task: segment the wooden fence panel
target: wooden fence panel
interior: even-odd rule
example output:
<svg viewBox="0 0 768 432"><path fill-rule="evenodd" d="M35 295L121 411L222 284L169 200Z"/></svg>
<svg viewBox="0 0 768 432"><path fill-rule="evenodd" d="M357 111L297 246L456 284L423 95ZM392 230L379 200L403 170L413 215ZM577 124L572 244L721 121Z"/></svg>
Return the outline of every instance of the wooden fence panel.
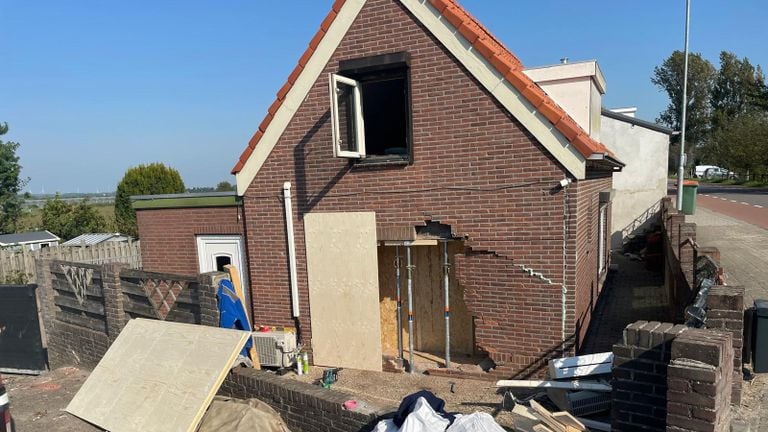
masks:
<svg viewBox="0 0 768 432"><path fill-rule="evenodd" d="M0 249L0 283L36 283L35 262L39 259L50 259L98 265L108 263L123 263L134 269L142 269L140 246L140 241L134 242L109 242L98 245L85 247L79 246L64 246L45 248L37 251Z"/></svg>

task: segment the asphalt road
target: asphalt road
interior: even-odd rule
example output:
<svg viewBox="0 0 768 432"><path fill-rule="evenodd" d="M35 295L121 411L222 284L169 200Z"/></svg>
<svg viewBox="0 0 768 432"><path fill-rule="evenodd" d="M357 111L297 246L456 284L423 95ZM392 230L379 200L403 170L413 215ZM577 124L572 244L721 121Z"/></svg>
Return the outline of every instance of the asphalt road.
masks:
<svg viewBox="0 0 768 432"><path fill-rule="evenodd" d="M751 224L764 229L768 229L768 188L749 188L738 186L701 183L698 190L697 205ZM675 181L669 181L669 195L676 195Z"/></svg>
<svg viewBox="0 0 768 432"><path fill-rule="evenodd" d="M768 188L747 188L739 186L712 184L699 184L698 195L706 195L717 198L725 198L730 202L735 201L738 203L747 203L748 205L757 206L768 208Z"/></svg>

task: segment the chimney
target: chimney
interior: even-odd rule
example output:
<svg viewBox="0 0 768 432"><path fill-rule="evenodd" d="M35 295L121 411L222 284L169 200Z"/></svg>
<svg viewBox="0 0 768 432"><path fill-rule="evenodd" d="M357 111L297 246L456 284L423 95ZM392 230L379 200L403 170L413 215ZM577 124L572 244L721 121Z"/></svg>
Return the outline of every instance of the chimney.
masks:
<svg viewBox="0 0 768 432"><path fill-rule="evenodd" d="M597 62L595 60L570 63L567 57L562 57L559 64L548 66L531 68L524 71L538 85L580 125L593 138L599 140L600 132L602 101L602 96L605 92L606 86L605 79Z"/></svg>

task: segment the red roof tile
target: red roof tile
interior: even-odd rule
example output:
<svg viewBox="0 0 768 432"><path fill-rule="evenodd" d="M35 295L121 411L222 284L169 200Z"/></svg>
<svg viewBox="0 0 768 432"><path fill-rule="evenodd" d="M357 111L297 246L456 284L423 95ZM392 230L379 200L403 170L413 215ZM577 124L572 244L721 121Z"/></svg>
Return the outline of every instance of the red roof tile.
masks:
<svg viewBox="0 0 768 432"><path fill-rule="evenodd" d="M596 153L612 154L605 146L593 139L531 79L523 71L524 67L518 58L486 29L483 25L461 6L457 0L429 0L433 7L465 37L481 55L547 119L552 123L586 159ZM232 170L232 174L236 174L241 170L271 121L275 113L290 90L309 59L330 27L346 0L336 0L329 14L323 21L319 30L312 39L308 48L300 59L298 64L289 77L287 83L278 91L277 99L270 108L266 117L242 154L237 164Z"/></svg>

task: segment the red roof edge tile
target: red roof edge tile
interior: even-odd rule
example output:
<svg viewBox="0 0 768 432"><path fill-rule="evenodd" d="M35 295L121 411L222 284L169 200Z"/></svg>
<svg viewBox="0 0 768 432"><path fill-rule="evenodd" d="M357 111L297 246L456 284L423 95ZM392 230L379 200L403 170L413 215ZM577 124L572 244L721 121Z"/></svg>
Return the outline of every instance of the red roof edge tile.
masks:
<svg viewBox="0 0 768 432"><path fill-rule="evenodd" d="M614 155L604 146L590 137L582 128L533 81L522 71L523 66L519 59L497 39L476 19L455 0L429 0L430 4L467 39L478 52L516 89L553 124L584 157L588 158L595 153ZM321 24L320 29L315 35L285 84L277 94L277 101L273 103L266 117L259 126L261 134L256 133L232 170L232 174L237 174L242 168L268 126L281 102L286 96L344 5L346 0L336 0L330 12Z"/></svg>
<svg viewBox="0 0 768 432"><path fill-rule="evenodd" d="M523 71L523 66L519 59L497 39L475 18L459 4L458 0L429 0L433 7L439 11L447 21L451 23L496 70L535 107L540 110L541 114L549 121L564 135L585 158L589 158L593 153L610 153L604 146L590 137L573 119L532 80Z"/></svg>
<svg viewBox="0 0 768 432"><path fill-rule="evenodd" d="M310 42L308 47L300 58L298 63L289 76L286 82L277 93L277 98L268 109L268 113L259 126L259 129L249 141L248 145L241 155L238 161L231 171L232 175L240 172L256 146L260 141L264 133L287 95L290 91L306 65L337 16L339 12L345 4L346 0L336 0L333 5L331 10L322 22L318 31Z"/></svg>

